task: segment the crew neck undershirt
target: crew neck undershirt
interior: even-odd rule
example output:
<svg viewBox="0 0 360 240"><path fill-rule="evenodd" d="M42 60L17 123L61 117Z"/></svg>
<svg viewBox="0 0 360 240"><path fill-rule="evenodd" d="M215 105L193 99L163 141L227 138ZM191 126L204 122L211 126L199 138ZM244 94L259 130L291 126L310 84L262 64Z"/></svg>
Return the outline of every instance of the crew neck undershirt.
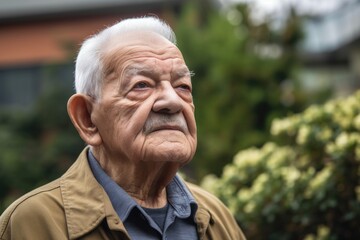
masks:
<svg viewBox="0 0 360 240"><path fill-rule="evenodd" d="M148 208L142 207L145 212L151 217L160 228L163 232L164 228L165 222L167 214L168 208L169 208L169 204L165 204L167 205L161 208Z"/></svg>

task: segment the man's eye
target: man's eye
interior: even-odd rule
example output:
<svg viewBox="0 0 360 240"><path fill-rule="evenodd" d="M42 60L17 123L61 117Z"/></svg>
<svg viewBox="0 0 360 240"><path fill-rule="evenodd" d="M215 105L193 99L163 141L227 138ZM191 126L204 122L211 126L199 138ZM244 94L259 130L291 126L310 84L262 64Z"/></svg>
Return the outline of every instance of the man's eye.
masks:
<svg viewBox="0 0 360 240"><path fill-rule="evenodd" d="M183 84L184 85L181 85L178 87L184 90L187 90L191 92L191 87L189 85Z"/></svg>
<svg viewBox="0 0 360 240"><path fill-rule="evenodd" d="M137 89L147 88L149 85L145 82L140 82L138 83L133 87Z"/></svg>

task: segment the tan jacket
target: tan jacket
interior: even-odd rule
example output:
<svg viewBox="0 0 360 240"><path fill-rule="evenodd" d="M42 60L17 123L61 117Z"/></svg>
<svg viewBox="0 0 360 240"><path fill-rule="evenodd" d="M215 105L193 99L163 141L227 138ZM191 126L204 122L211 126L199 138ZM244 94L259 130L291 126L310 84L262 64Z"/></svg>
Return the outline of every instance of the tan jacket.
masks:
<svg viewBox="0 0 360 240"><path fill-rule="evenodd" d="M32 240L79 239L130 239L122 222L117 215L107 195L101 186L94 177L87 161L86 149L80 155L76 162L72 166L62 177L35 190L25 195L13 203L0 217L0 239L5 240L16 239L14 240L28 239ZM198 210L195 217L197 225L199 239L231 240L246 239L232 216L224 205L212 195L194 185L186 183L198 204Z"/></svg>

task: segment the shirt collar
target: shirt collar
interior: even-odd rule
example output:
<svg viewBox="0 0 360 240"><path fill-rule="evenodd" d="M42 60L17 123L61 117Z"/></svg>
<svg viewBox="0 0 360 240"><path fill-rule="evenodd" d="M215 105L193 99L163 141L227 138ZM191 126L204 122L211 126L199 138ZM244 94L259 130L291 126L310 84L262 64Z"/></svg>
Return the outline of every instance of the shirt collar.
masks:
<svg viewBox="0 0 360 240"><path fill-rule="evenodd" d="M197 205L196 201L188 189L185 185L182 179L177 175L176 175L167 187L167 195L168 201L173 208L174 208L175 212L176 215L181 218L186 218L190 216L190 215L194 216L198 206Z"/></svg>
<svg viewBox="0 0 360 240"><path fill-rule="evenodd" d="M128 195L125 190L124 190L107 175L98 162L90 150L88 153L89 164L94 175L97 180L107 193L114 208L117 213L122 221L126 221L126 220L133 208L141 208L135 201L135 200ZM194 198L180 177L176 175L167 187L167 193L168 201L175 211L175 214L180 218L186 218L190 216L194 217L197 209L197 204Z"/></svg>
<svg viewBox="0 0 360 240"><path fill-rule="evenodd" d="M88 156L89 164L94 175L96 179L104 189L108 195L113 206L119 217L122 221L125 221L133 208L138 206L134 199L129 196L125 191L107 175L98 162L90 150L88 152Z"/></svg>

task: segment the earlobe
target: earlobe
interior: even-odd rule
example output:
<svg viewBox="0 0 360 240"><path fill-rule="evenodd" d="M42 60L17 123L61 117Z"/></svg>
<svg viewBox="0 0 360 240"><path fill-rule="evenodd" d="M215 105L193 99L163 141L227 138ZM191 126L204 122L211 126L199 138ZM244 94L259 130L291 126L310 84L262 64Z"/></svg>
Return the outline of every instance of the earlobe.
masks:
<svg viewBox="0 0 360 240"><path fill-rule="evenodd" d="M91 119L91 114L93 109L92 104L93 104L92 99L88 96L81 94L75 94L68 99L67 110L70 118L72 122L79 134L82 139L88 144L92 146L96 146L101 144L101 138L97 128L94 124Z"/></svg>

